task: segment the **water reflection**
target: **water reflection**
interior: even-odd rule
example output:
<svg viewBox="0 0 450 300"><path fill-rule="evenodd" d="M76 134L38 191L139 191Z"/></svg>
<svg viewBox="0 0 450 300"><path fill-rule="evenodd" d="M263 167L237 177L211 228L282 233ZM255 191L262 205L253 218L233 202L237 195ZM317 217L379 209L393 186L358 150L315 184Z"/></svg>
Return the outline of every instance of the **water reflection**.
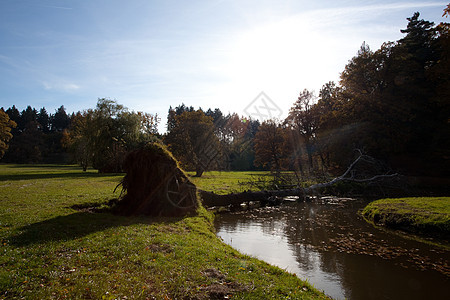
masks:
<svg viewBox="0 0 450 300"><path fill-rule="evenodd" d="M297 274L301 279L306 279L316 287L336 299L429 299L447 297L450 280L449 252L426 244L402 238L396 235L374 228L357 215L357 211L365 205L364 201L349 201L344 204L336 205L326 205L322 202L309 202L221 215L217 219L216 227L219 235L223 240L242 252L252 255Z"/></svg>

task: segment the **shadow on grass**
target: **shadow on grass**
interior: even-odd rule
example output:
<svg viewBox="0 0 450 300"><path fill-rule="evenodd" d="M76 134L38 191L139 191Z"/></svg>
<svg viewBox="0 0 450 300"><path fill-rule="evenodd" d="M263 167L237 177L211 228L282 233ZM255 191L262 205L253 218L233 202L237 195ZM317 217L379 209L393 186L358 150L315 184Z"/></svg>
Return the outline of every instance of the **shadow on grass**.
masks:
<svg viewBox="0 0 450 300"><path fill-rule="evenodd" d="M81 170L81 167L76 165L64 164L43 164L39 163L35 164L31 163L23 163L25 164L17 163L1 163L0 165L6 166L6 167L15 169L26 168L48 168L69 169L74 169Z"/></svg>
<svg viewBox="0 0 450 300"><path fill-rule="evenodd" d="M80 172L60 173L54 172L56 173L45 173L41 174L37 173L33 174L18 174L4 175L0 175L0 181L7 181L24 180L47 179L69 179L92 178L106 177L119 176L124 174L110 173L98 173Z"/></svg>
<svg viewBox="0 0 450 300"><path fill-rule="evenodd" d="M121 226L127 226L135 224L145 224L164 223L168 224L180 221L183 218L154 218L141 216L139 217L126 217L109 213L95 213L83 211L64 216L60 216L47 220L25 226L19 229L21 233L11 237L11 243L16 246L25 246L50 242L55 241L67 241L83 237L90 234Z"/></svg>

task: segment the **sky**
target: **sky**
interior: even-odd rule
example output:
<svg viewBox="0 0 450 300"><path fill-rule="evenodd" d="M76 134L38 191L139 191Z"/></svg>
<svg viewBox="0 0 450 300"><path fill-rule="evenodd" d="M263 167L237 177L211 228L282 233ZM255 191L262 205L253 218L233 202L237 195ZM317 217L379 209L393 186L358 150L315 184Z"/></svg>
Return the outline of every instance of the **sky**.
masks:
<svg viewBox="0 0 450 300"><path fill-rule="evenodd" d="M95 107L98 98L108 98L116 101L131 110L158 114L161 118L160 132L165 130L168 109L182 104L206 109L220 108L223 113L235 113L256 118L253 109L271 106L273 114L258 114L262 118L268 116L284 118L302 90L309 89L318 93L322 85L330 81L338 82L340 74L349 60L355 55L364 41L375 51L383 42L399 40L403 35L400 30L406 28L408 18L418 11L423 19L437 23L447 20L441 16L448 2L411 0L407 1L279 0L212 0L206 1L142 0L0 0L0 107L8 108L14 105L21 111L29 105L37 109L45 107L50 114L63 104L68 113Z"/></svg>

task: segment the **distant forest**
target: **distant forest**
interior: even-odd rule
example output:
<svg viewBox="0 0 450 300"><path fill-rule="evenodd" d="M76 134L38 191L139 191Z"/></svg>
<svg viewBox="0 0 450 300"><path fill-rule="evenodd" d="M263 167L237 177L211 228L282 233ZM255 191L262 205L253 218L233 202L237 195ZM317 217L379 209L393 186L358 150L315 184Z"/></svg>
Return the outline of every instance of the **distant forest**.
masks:
<svg viewBox="0 0 450 300"><path fill-rule="evenodd" d="M196 171L197 177L207 170L296 170L303 174L335 174L345 169L354 157L356 149L380 160L394 170L404 174L426 176L449 176L450 165L450 23L435 24L420 18L420 14L416 13L408 19L407 28L401 31L404 35L399 41L385 43L375 52L365 42L341 72L340 83L330 82L324 84L318 95L306 89L301 92L284 120L268 120L261 123L234 113L225 115L218 109L197 109L183 104L169 110L167 118L167 132L159 135L157 128L160 118L152 114L130 111L115 101L99 98L96 108L68 114L63 106L50 115L44 107L38 110L29 106L20 112L15 106L0 110L0 153L2 162L17 163L78 163L85 169L92 167L102 172L122 172L122 162L127 152L150 142L157 141L163 143L169 148L185 169ZM444 11L445 16L450 15L450 5Z"/></svg>

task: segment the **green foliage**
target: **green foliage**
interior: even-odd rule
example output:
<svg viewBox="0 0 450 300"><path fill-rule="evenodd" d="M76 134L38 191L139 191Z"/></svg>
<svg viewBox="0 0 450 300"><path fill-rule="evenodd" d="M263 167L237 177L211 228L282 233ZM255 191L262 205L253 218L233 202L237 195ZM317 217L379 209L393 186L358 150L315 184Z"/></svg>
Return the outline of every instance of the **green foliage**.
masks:
<svg viewBox="0 0 450 300"><path fill-rule="evenodd" d="M67 128L70 122L70 117L66 114L64 106L61 106L54 115L49 115L44 107L38 111L30 106L21 112L14 106L5 110L8 115L18 126L10 132L14 135L10 143L10 148L5 156L4 161L8 162L23 163L35 163L53 161L65 162L64 151L61 146L62 131Z"/></svg>
<svg viewBox="0 0 450 300"><path fill-rule="evenodd" d="M325 296L295 276L258 260L241 254L218 239L213 232L213 216L201 207L196 216L181 218L153 218L116 216L105 210L101 212L88 208L101 206L117 195L111 193L123 176L99 174L92 171L82 172L78 167L47 165L36 166L0 165L0 238L2 254L0 258L0 298L32 298L40 299L59 298L82 299L147 299L207 299L215 297L241 299L285 298L298 299L327 299Z"/></svg>
<svg viewBox="0 0 450 300"><path fill-rule="evenodd" d="M72 125L64 135L63 143L65 147L70 149L74 155L75 160L86 170L87 166L91 164L93 167L101 172L120 172L122 169L122 163L125 156L126 152L135 149L140 145L155 139L157 132L158 117L152 115L140 112L130 112L121 105L114 101L107 99L99 99L95 110L88 110L73 117Z"/></svg>

